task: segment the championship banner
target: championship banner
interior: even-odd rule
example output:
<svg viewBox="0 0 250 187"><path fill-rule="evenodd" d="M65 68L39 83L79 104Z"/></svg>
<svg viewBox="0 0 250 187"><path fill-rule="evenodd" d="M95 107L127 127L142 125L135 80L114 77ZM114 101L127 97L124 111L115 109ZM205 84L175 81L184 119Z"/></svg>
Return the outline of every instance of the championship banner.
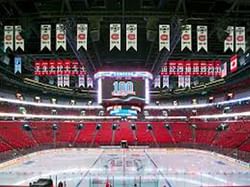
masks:
<svg viewBox="0 0 250 187"><path fill-rule="evenodd" d="M13 39L14 27L12 26L4 26L4 52L9 48L11 50L13 50L13 46L14 42Z"/></svg>
<svg viewBox="0 0 250 187"><path fill-rule="evenodd" d="M61 46L65 51L66 49L66 30L63 24L56 24L56 50L58 50Z"/></svg>
<svg viewBox="0 0 250 187"><path fill-rule="evenodd" d="M191 86L191 76L187 75L188 76L184 76L184 86L186 89L186 87L190 88Z"/></svg>
<svg viewBox="0 0 250 187"><path fill-rule="evenodd" d="M225 52L229 49L232 51L234 51L234 27L232 26L228 26L226 31L228 34L228 35L224 42L224 52Z"/></svg>
<svg viewBox="0 0 250 187"><path fill-rule="evenodd" d="M183 75L184 73L184 61L178 61L177 64L176 71L178 75Z"/></svg>
<svg viewBox="0 0 250 187"><path fill-rule="evenodd" d="M154 88L160 88L161 86L161 76L160 75L156 75L154 81Z"/></svg>
<svg viewBox="0 0 250 187"><path fill-rule="evenodd" d="M48 74L54 76L52 75L56 75L57 71L56 73L56 61L54 60L49 60L49 70Z"/></svg>
<svg viewBox="0 0 250 187"><path fill-rule="evenodd" d="M15 61L14 73L16 74L17 72L22 73L22 62L21 57L15 57L14 61Z"/></svg>
<svg viewBox="0 0 250 187"><path fill-rule="evenodd" d="M41 75L48 75L48 71L49 69L48 65L48 61L44 61L46 60L42 61L41 62Z"/></svg>
<svg viewBox="0 0 250 187"><path fill-rule="evenodd" d="M22 32L22 28L21 25L16 25L15 28L15 50L17 50L19 48L24 51L24 40L22 36L19 34Z"/></svg>
<svg viewBox="0 0 250 187"><path fill-rule="evenodd" d="M34 68L35 69L34 72L35 75L40 76L41 74L41 65L40 61L35 61Z"/></svg>
<svg viewBox="0 0 250 187"><path fill-rule="evenodd" d="M199 51L203 48L207 53L208 49L207 44L208 46L207 39L207 26L197 26L197 51Z"/></svg>
<svg viewBox="0 0 250 187"><path fill-rule="evenodd" d="M85 75L79 75L78 78L78 86L81 87L85 87Z"/></svg>
<svg viewBox="0 0 250 187"><path fill-rule="evenodd" d="M136 52L137 50L137 24L126 24L126 51L127 51L132 47Z"/></svg>
<svg viewBox="0 0 250 187"><path fill-rule="evenodd" d="M68 75L64 75L63 78L63 86L66 87L70 87L70 76Z"/></svg>
<svg viewBox="0 0 250 187"><path fill-rule="evenodd" d="M71 62L71 75L74 76L79 75L79 65L78 61L74 60Z"/></svg>
<svg viewBox="0 0 250 187"><path fill-rule="evenodd" d="M240 49L244 50L242 51L245 52L246 45L245 36L245 27L235 27L235 40L236 44L235 45L236 49L235 50L236 52Z"/></svg>
<svg viewBox="0 0 250 187"><path fill-rule="evenodd" d="M93 88L93 80L90 75L87 75L87 88Z"/></svg>
<svg viewBox="0 0 250 187"><path fill-rule="evenodd" d="M192 27L191 25L183 25L181 37L181 51L182 51L186 48L192 51L192 35L191 31Z"/></svg>
<svg viewBox="0 0 250 187"><path fill-rule="evenodd" d="M51 25L41 25L41 42L40 46L41 44L40 48L41 52L44 48L47 48L50 52L51 50Z"/></svg>
<svg viewBox="0 0 250 187"><path fill-rule="evenodd" d="M169 88L169 84L170 86L169 81L169 76L167 75L163 75L163 88L166 88L164 87Z"/></svg>
<svg viewBox="0 0 250 187"><path fill-rule="evenodd" d="M237 71L238 65L238 58L237 60L238 56L237 55L233 55L230 59L230 72L234 72Z"/></svg>
<svg viewBox="0 0 250 187"><path fill-rule="evenodd" d="M59 87L63 87L63 75L57 75L57 86Z"/></svg>
<svg viewBox="0 0 250 187"><path fill-rule="evenodd" d="M63 74L66 75L70 75L71 73L71 61L67 59L65 60L64 61L64 70Z"/></svg>
<svg viewBox="0 0 250 187"><path fill-rule="evenodd" d="M190 61L186 61L185 64L185 75L192 75L192 62Z"/></svg>
<svg viewBox="0 0 250 187"><path fill-rule="evenodd" d="M115 47L119 50L121 50L121 24L110 24L110 51Z"/></svg>
<svg viewBox="0 0 250 187"><path fill-rule="evenodd" d="M185 80L184 76L178 76L178 87L180 88L184 88L185 86Z"/></svg>
<svg viewBox="0 0 250 187"><path fill-rule="evenodd" d="M200 66L200 62L198 61L194 61L192 64L192 75L195 76L202 75L202 76L205 74L201 73Z"/></svg>
<svg viewBox="0 0 250 187"><path fill-rule="evenodd" d="M79 50L82 46L86 51L87 49L87 44L88 34L87 36L88 32L88 25L86 24L77 24L77 50Z"/></svg>
<svg viewBox="0 0 250 187"><path fill-rule="evenodd" d="M222 72L222 70L221 61L217 60L215 61L214 62L214 76L216 76L220 77Z"/></svg>
<svg viewBox="0 0 250 187"><path fill-rule="evenodd" d="M170 50L170 25L159 25L159 51L160 51L164 48L168 50L169 52Z"/></svg>
<svg viewBox="0 0 250 187"><path fill-rule="evenodd" d="M63 75L64 71L64 62L61 60L57 60L56 64L57 74L59 75Z"/></svg>
<svg viewBox="0 0 250 187"><path fill-rule="evenodd" d="M215 74L215 66L214 61L208 61L207 64L207 75L210 76L214 76Z"/></svg>
<svg viewBox="0 0 250 187"><path fill-rule="evenodd" d="M177 65L176 61L172 61L170 62L169 63L169 75L176 75L177 74L177 70L176 65ZM167 70L167 72L168 72L168 71Z"/></svg>
<svg viewBox="0 0 250 187"><path fill-rule="evenodd" d="M227 76L227 62L226 62L222 65L221 70L221 76L222 78L226 76Z"/></svg>
<svg viewBox="0 0 250 187"><path fill-rule="evenodd" d="M203 76L207 76L208 75L207 66L207 61L200 61L200 73L199 74Z"/></svg>

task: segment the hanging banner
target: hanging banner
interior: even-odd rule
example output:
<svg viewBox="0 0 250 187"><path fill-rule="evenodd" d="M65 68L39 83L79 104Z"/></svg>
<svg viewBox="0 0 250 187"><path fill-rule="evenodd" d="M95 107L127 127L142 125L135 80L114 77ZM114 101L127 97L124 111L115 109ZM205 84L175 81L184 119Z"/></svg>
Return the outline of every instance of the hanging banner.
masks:
<svg viewBox="0 0 250 187"><path fill-rule="evenodd" d="M126 51L128 51L128 49L133 48L136 52L137 50L137 24L126 24Z"/></svg>
<svg viewBox="0 0 250 187"><path fill-rule="evenodd" d="M93 80L90 75L87 75L87 88L93 88Z"/></svg>
<svg viewBox="0 0 250 187"><path fill-rule="evenodd" d="M169 84L170 86L169 81L169 76L167 75L163 75L163 88L166 88L164 87L169 88Z"/></svg>
<svg viewBox="0 0 250 187"><path fill-rule="evenodd" d="M199 67L200 71L196 74L199 74L203 76L207 76L208 74L208 73L207 69L208 71L207 66L208 62L206 61L200 61L200 69Z"/></svg>
<svg viewBox="0 0 250 187"><path fill-rule="evenodd" d="M160 88L161 86L161 76L160 75L156 75L154 81L154 88Z"/></svg>
<svg viewBox="0 0 250 187"><path fill-rule="evenodd" d="M64 65L64 70L63 74L66 75L70 75L71 73L71 60L67 59L65 61L64 59L64 63L63 67Z"/></svg>
<svg viewBox="0 0 250 187"><path fill-rule="evenodd" d="M192 31L192 26L190 25L183 25L181 37L181 51L182 51L186 48L192 51L192 34L191 29Z"/></svg>
<svg viewBox="0 0 250 187"><path fill-rule="evenodd" d="M187 75L192 75L192 61L185 61L185 67L184 74Z"/></svg>
<svg viewBox="0 0 250 187"><path fill-rule="evenodd" d="M183 75L184 73L184 61L177 61L177 62L176 66L177 64L176 69L176 73L179 75Z"/></svg>
<svg viewBox="0 0 250 187"><path fill-rule="evenodd" d="M63 87L63 75L57 75L57 86L59 87Z"/></svg>
<svg viewBox="0 0 250 187"><path fill-rule="evenodd" d="M241 49L242 49L244 53L245 51L246 46L245 35L245 27L235 27L235 43L236 41L235 48L236 46L235 50L236 52Z"/></svg>
<svg viewBox="0 0 250 187"><path fill-rule="evenodd" d="M13 42L14 27L12 26L4 26L4 51L5 53L8 48L11 50L13 50L14 40Z"/></svg>
<svg viewBox="0 0 250 187"><path fill-rule="evenodd" d="M19 34L22 32L22 28L21 25L16 25L15 28L15 50L17 50L19 48L24 51L24 40L22 36Z"/></svg>
<svg viewBox="0 0 250 187"><path fill-rule="evenodd" d="M66 30L63 24L56 24L56 50L58 50L61 46L65 51L66 49Z"/></svg>
<svg viewBox="0 0 250 187"><path fill-rule="evenodd" d="M229 49L232 51L234 51L234 27L232 26L228 26L226 31L228 34L228 35L225 40L224 43L224 52L225 52Z"/></svg>
<svg viewBox="0 0 250 187"><path fill-rule="evenodd" d="M64 75L63 78L63 86L66 87L70 87L70 76L68 75Z"/></svg>
<svg viewBox="0 0 250 187"><path fill-rule="evenodd" d="M208 49L207 44L208 46L207 39L207 26L199 26L198 24L197 29L197 51L199 51L203 48L207 53Z"/></svg>
<svg viewBox="0 0 250 187"><path fill-rule="evenodd" d="M87 49L87 44L88 34L87 36L88 32L88 25L86 24L77 24L77 50L79 50L82 46L86 51Z"/></svg>
<svg viewBox="0 0 250 187"><path fill-rule="evenodd" d="M214 74L215 78L216 76L220 77L222 72L222 68L221 70L222 67L221 64L222 66L221 61L217 60L215 61L214 62Z"/></svg>
<svg viewBox="0 0 250 187"><path fill-rule="evenodd" d="M41 61L41 75L48 75L49 74L48 71L49 73L48 61Z"/></svg>
<svg viewBox="0 0 250 187"><path fill-rule="evenodd" d="M41 62L39 61L35 61L34 68L34 73L36 76L40 76L41 74Z"/></svg>
<svg viewBox="0 0 250 187"><path fill-rule="evenodd" d="M110 24L110 51L115 47L119 50L121 50L121 24Z"/></svg>
<svg viewBox="0 0 250 187"><path fill-rule="evenodd" d="M222 65L221 70L221 76L222 78L226 76L227 76L227 62L226 62Z"/></svg>
<svg viewBox="0 0 250 187"><path fill-rule="evenodd" d="M78 78L78 85L79 87L83 87L84 89L85 85L85 75L79 75Z"/></svg>
<svg viewBox="0 0 250 187"><path fill-rule="evenodd" d="M159 25L159 51L160 51L164 48L168 50L169 52L170 50L170 25Z"/></svg>
<svg viewBox="0 0 250 187"><path fill-rule="evenodd" d="M14 61L15 61L14 73L16 74L18 71L21 75L22 71L22 62L21 57L15 57Z"/></svg>
<svg viewBox="0 0 250 187"><path fill-rule="evenodd" d="M49 60L49 70L48 75L53 75L51 76L56 75L56 61L54 60Z"/></svg>
<svg viewBox="0 0 250 187"><path fill-rule="evenodd" d="M187 75L188 76L184 76L184 86L186 89L186 87L190 88L191 86L191 76Z"/></svg>
<svg viewBox="0 0 250 187"><path fill-rule="evenodd" d="M237 71L238 65L238 56L237 55L233 55L230 59L230 72L234 72Z"/></svg>
<svg viewBox="0 0 250 187"><path fill-rule="evenodd" d="M47 48L50 52L51 50L51 25L41 25L41 39L40 50L44 50L42 49Z"/></svg>
<svg viewBox="0 0 250 187"><path fill-rule="evenodd" d="M77 60L73 60L71 63L71 74L69 75L74 76L80 75L79 74L79 68L80 66Z"/></svg>
<svg viewBox="0 0 250 187"><path fill-rule="evenodd" d="M208 61L207 64L207 75L212 77L213 76L215 75L215 66L214 61Z"/></svg>
<svg viewBox="0 0 250 187"><path fill-rule="evenodd" d="M185 86L185 80L184 76L178 76L178 87L180 88L184 88Z"/></svg>

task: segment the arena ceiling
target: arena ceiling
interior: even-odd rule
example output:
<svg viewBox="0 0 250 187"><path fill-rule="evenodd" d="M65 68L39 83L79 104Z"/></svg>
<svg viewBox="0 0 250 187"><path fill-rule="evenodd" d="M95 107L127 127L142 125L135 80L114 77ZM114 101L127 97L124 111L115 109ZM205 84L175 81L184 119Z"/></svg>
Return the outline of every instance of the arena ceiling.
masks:
<svg viewBox="0 0 250 187"><path fill-rule="evenodd" d="M31 70L31 62L37 58L75 58L77 55L87 67L89 71L94 72L103 67L108 67L123 66L137 68L144 68L155 73L159 70L160 66L168 59L188 59L192 58L203 59L228 59L231 53L223 53L223 43L225 36L224 30L229 25L239 25L246 26L246 37L249 41L250 31L250 1L242 0L52 0L0 0L0 20L1 28L5 25L10 24L21 24L24 30L23 35L25 39L25 52L16 52L26 57L25 68ZM88 50L76 51L70 44L67 51L40 52L40 24L50 23L55 27L55 23L65 23L71 31L72 37L75 38L76 27L76 23L88 23L90 31L98 31L99 35L94 32L90 35L88 43ZM194 25L202 24L208 26L209 31L208 38L209 44L207 53L203 51L200 52L180 51L180 30L182 25L188 23ZM169 23L171 26L171 51L158 51L158 43L157 36L159 23ZM122 23L122 51L115 50L109 51L109 23ZM138 51L129 50L125 51L125 23L138 23ZM1 29L1 36L0 40L3 41L3 29ZM196 36L194 28L193 30L194 41ZM55 32L55 28L52 32L52 37Z"/></svg>

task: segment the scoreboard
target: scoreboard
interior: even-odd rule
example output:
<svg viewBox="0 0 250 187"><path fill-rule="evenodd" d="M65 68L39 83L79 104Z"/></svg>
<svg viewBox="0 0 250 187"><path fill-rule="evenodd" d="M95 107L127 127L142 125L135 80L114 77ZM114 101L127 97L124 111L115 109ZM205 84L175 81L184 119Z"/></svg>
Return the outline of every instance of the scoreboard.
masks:
<svg viewBox="0 0 250 187"><path fill-rule="evenodd" d="M152 79L152 75L148 72L99 72L95 74L95 78L97 81L98 89L97 93L98 97L98 103L101 104L106 104L104 103L113 104L118 104L116 103L124 104L133 103L144 104L148 104L149 102L149 80Z"/></svg>

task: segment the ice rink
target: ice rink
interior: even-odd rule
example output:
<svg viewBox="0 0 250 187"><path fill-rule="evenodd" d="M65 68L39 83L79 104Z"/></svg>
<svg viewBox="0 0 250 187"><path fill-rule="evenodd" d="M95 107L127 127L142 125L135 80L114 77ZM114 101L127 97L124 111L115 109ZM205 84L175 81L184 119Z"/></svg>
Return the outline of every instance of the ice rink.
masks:
<svg viewBox="0 0 250 187"><path fill-rule="evenodd" d="M135 183L141 187L179 187L183 186L187 187L196 186L223 186L232 185L237 186L250 185L250 169L247 163L241 163L230 158L214 153L204 151L188 149L56 149L54 150L42 151L0 164L0 185L27 185L38 178L51 177L57 182L62 181L66 182L67 187L104 187L107 181L113 184L113 187L133 187Z"/></svg>

